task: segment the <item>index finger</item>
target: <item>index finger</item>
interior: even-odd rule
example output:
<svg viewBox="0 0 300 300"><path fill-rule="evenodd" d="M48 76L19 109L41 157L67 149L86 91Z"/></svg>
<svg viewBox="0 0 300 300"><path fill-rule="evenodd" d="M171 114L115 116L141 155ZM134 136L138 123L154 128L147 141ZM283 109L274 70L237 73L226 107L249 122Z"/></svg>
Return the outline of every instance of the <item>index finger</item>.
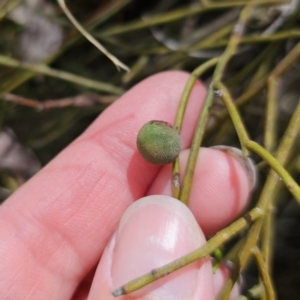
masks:
<svg viewBox="0 0 300 300"><path fill-rule="evenodd" d="M181 72L166 72L151 77L134 87L106 110L86 131L33 178L9 198L2 206L0 212L0 254L5 258L0 267L0 290L4 297L16 299L42 299L46 295L55 299L67 299L73 294L77 284L98 261L109 238L116 227L119 219L128 205L144 195L160 167L150 165L142 159L136 151L136 135L142 125L152 119L159 119L172 123L174 119L181 94L189 75ZM191 140L197 117L203 101L205 89L198 81L191 95L182 130L183 146L187 148Z"/></svg>

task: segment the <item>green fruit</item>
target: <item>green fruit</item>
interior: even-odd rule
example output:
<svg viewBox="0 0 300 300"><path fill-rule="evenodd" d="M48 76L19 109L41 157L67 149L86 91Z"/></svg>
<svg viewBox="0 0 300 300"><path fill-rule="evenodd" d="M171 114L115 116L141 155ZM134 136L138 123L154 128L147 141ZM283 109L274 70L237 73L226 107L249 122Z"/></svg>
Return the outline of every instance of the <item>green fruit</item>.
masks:
<svg viewBox="0 0 300 300"><path fill-rule="evenodd" d="M166 122L162 121L153 120L145 124L140 130L137 137L137 146L140 153L143 158L147 161L153 164L162 165L170 163L176 159L179 154L181 150L182 144L180 136L177 130L170 124Z"/></svg>

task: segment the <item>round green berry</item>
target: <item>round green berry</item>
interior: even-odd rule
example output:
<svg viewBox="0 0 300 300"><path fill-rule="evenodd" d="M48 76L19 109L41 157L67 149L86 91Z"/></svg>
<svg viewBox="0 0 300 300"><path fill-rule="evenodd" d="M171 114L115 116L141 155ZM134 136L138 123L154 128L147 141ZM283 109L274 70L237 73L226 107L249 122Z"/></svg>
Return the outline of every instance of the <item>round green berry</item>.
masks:
<svg viewBox="0 0 300 300"><path fill-rule="evenodd" d="M167 164L173 162L179 154L181 150L182 144L180 136L178 132L172 125L168 123L163 121L154 120L145 124L140 130L137 137L137 145L139 152L144 159L150 163L154 164L161 165Z"/></svg>

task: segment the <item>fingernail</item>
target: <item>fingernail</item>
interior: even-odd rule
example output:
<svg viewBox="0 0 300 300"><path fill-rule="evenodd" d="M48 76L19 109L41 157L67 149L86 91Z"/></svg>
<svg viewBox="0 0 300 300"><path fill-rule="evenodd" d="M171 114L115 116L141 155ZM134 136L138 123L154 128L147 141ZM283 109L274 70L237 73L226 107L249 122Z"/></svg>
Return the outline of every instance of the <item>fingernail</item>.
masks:
<svg viewBox="0 0 300 300"><path fill-rule="evenodd" d="M237 148L223 145L219 145L210 147L211 148L222 151L228 154L237 160L244 169L245 170L250 184L250 188L251 190L255 187L257 178L257 175L254 163L253 162L250 158L244 156L241 150Z"/></svg>
<svg viewBox="0 0 300 300"><path fill-rule="evenodd" d="M194 250L204 243L205 239L198 225L189 209L179 201L171 197L161 195L151 196L140 199L130 206L121 219L117 234L112 266L112 281L115 289L134 279L147 273L156 268L164 265ZM163 300L180 299L191 299L193 292L197 285L197 279L201 262L196 262L154 282L147 286L133 293L134 297L146 297L142 299L152 300L165 299Z"/></svg>

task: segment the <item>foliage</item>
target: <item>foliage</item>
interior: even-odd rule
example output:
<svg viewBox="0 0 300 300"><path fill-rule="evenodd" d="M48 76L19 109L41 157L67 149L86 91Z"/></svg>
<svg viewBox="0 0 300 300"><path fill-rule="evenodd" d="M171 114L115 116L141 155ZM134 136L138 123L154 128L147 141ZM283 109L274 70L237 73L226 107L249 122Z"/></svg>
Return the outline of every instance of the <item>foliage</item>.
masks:
<svg viewBox="0 0 300 300"><path fill-rule="evenodd" d="M117 60L120 67L130 66L131 72L117 71L113 63L82 36L68 20L58 3L45 0L37 1L36 7L30 7L29 1L11 0L0 4L1 39L0 44L0 113L1 119L0 145L5 150L11 144L16 145L17 150L8 152L0 151L0 196L3 200L84 130L100 112L131 86L148 76L163 70L178 69L193 72L185 88L174 125L180 131L186 105L193 85L198 77L207 83L208 93L195 133L188 165L188 170L182 190L174 179L173 195L185 203L188 202L194 165L200 145L228 145L240 147L245 157L251 156L256 163L260 175L249 212L216 234L202 247L174 263L156 270L116 291L116 295L132 291L193 261L213 253L220 247L224 248L226 258L234 262L234 266L219 299L228 299L232 286L237 280L241 270L247 270L250 258L254 257L259 273L253 282L249 280L245 287L250 288L247 298L276 299L276 293L273 282L275 278L280 298L299 297L299 287L284 289L277 267L273 270L273 258L277 256L276 231L276 223L281 224L282 218L292 217L284 213L293 198L300 203L300 188L296 181L300 176L299 133L300 116L298 60L300 53L299 39L300 35L299 23L300 1L270 0L253 1L219 0L192 1L188 4L179 0L152 1L146 4L141 1L120 0L104 1L73 1L66 4L81 26L97 39L97 45L105 48ZM9 155L15 155L19 165L6 163ZM179 164L177 160L173 164L173 179L179 172Z"/></svg>

